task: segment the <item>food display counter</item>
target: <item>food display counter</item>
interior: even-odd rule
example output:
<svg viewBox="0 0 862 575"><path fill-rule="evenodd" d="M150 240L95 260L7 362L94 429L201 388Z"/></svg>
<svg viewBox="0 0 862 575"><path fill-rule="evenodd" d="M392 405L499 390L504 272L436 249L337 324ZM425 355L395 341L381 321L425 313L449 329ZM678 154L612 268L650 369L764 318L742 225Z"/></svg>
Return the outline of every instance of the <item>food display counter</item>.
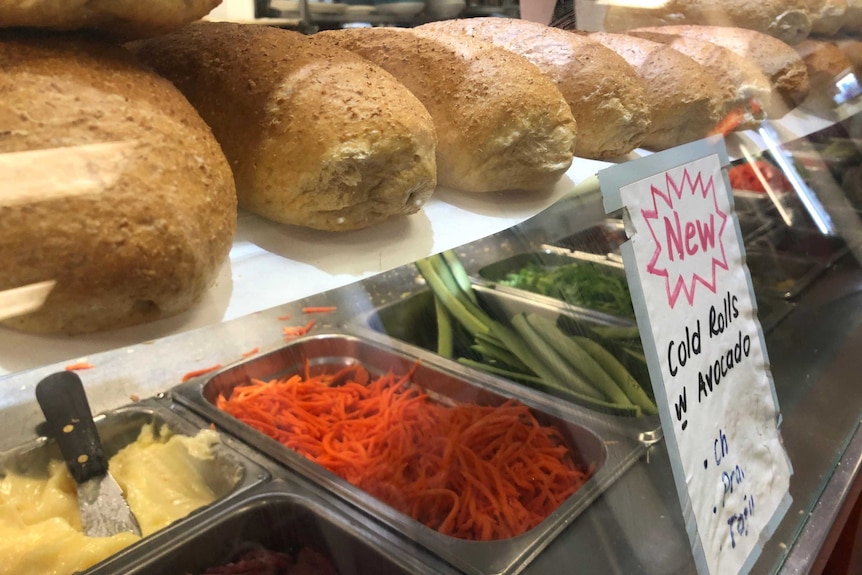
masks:
<svg viewBox="0 0 862 575"><path fill-rule="evenodd" d="M600 254L620 238L607 232L617 225L604 212L598 191L578 188L572 180L585 181L594 164L576 168L565 181L566 191L548 197L549 206L525 215L517 201L511 210L513 221L473 212L460 221L474 223L473 232L482 237L434 240L423 252L406 246L398 256L390 255L391 269L344 280L337 263L317 273L330 272L331 289L295 288L270 297L287 300L268 307L263 297L233 318L128 345L63 357L60 361L18 369L4 377L2 446L9 450L34 437L42 418L33 396L34 385L46 375L79 360L95 366L82 373L95 412L109 412L151 396L183 413L201 409L200 386L210 385L210 373L182 382L183 376L198 369L249 363L289 344L282 328L316 321L307 337L349 337L424 360L432 369L442 361L433 353L382 333L374 319L428 291L412 261L440 250L453 249L481 292L483 281L492 296L494 267L524 254L539 252L556 257L573 249L582 254L594 246ZM593 414L585 416L575 408L561 410L541 397L503 386L538 409L597 428L609 447L606 474L578 500L521 547L507 544L486 556L480 551L435 547L368 501L325 474L295 472L305 468L213 412L187 414L194 421L211 420L227 435L256 445L249 456L266 465L279 487L259 488L250 501L280 500L284 477L318 493L327 509L355 506L376 518L347 524L347 536L373 547L378 539L400 539L388 529L408 536L384 553L396 563L416 561L433 571L456 567L468 572L552 573L575 558L585 573L694 573L694 567L664 445L657 430L633 425L603 427ZM764 550L754 572L803 572L813 567L837 512L851 495L860 448L856 433L862 399L851 384L859 368L858 348L862 334L862 270L846 243L840 254L828 253L813 278L807 270L782 292L769 295L786 308L776 320L763 323L783 419L782 435L794 468L791 484L793 506ZM115 559L136 564L164 566L175 560L159 551L164 535ZM241 242L233 250L236 281L231 299L243 297L246 273ZM501 381L465 371L443 359L444 373L463 374L476 385L500 386ZM433 322L407 316L394 320L421 331L434 329ZM202 536L201 517L181 535L190 547ZM212 522L238 521L227 499ZM542 306L542 298L520 295L516 306ZM26 353L26 345L4 345L4 358ZM269 252L270 263L259 269L275 270L286 260ZM335 311L311 315L302 312L307 307L333 306ZM753 231L750 247L769 238L769 232ZM308 265L297 260L287 276ZM269 365L261 373L277 373L283 369ZM264 232L249 230L248 237L266 237ZM358 353L352 346L332 354ZM252 503L265 514L269 504ZM251 283L266 274L248 275ZM107 573L118 564L107 563ZM804 252L793 255L805 261Z"/></svg>
<svg viewBox="0 0 862 575"><path fill-rule="evenodd" d="M136 443L166 445L178 436L182 454L170 465L200 480L176 479L210 495L201 505L98 557L88 573L197 573L230 560L292 563L324 573L514 574L598 573L691 574L698 573L672 470L620 253L627 234L621 213L606 213L595 173L654 153L640 147L613 159L576 158L555 184L542 190L468 194L440 185L419 212L390 219L365 229L336 233L291 226L240 209L227 263L198 304L175 317L115 330L69 336L28 334L0 327L0 478L10 491L46 478L59 457L36 398L36 385L53 372L74 371L83 382L109 457L119 457ZM710 137L724 140L735 170L761 161L758 173L729 176L781 415L780 431L793 471L790 481L791 506L766 541L751 573L815 573L824 567L860 493L862 391L855 384L862 365L862 215L857 171L862 163L862 100L857 96L824 108L799 107L750 129ZM563 346L595 369L581 387L582 373L556 364ZM449 283L465 298L451 305L467 314L451 313L435 282ZM589 385L608 377L612 390L594 395ZM0 491L0 521L15 514ZM427 270L437 264L453 275L442 278ZM0 524L0 534L21 534Z"/></svg>

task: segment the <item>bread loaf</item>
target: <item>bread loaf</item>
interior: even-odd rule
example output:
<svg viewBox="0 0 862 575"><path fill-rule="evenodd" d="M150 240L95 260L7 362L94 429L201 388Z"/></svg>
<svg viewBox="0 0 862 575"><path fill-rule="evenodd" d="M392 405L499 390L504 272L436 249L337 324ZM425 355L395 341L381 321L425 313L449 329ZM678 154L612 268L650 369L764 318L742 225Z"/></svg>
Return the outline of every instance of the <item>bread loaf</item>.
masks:
<svg viewBox="0 0 862 575"><path fill-rule="evenodd" d="M766 112L771 111L772 89L769 80L754 63L716 44L701 39L650 32L641 32L633 31L632 35L663 43L671 47L694 60L710 72L720 88L724 105L722 114L741 113L742 117L738 129L748 129L756 127L762 120Z"/></svg>
<svg viewBox="0 0 862 575"><path fill-rule="evenodd" d="M173 315L188 309L212 284L229 251L236 225L236 197L229 165L209 129L180 93L167 81L138 64L127 52L117 46L77 36L0 32L0 163L3 180L16 179L16 187L0 189L0 291L45 281L56 282L43 306L29 314L5 320L5 325L32 332L73 334L126 326Z"/></svg>
<svg viewBox="0 0 862 575"><path fill-rule="evenodd" d="M417 96L431 114L438 134L437 158L438 184L470 192L486 192L512 189L539 190L557 182L573 161L576 125L564 99L553 83L526 60L492 45L467 38L439 38L418 31L393 28L362 28L317 33L311 39L320 45L335 46L354 51L390 72Z"/></svg>
<svg viewBox="0 0 862 575"><path fill-rule="evenodd" d="M104 35L125 39L148 37L174 30L207 14L220 4L221 0L71 0L64 1L52 0L5 0L0 3L0 27L27 27L66 30L88 29L98 31Z"/></svg>
<svg viewBox="0 0 862 575"><path fill-rule="evenodd" d="M423 105L398 81L382 69L347 51L315 44L299 33L269 27L218 22L201 22L165 36L134 43L130 48L182 91L209 124L233 168L240 206L274 221L330 231L361 229L394 216L418 212L436 186L435 135L432 120Z"/></svg>
<svg viewBox="0 0 862 575"><path fill-rule="evenodd" d="M589 36L619 54L633 67L645 85L649 99L653 127L642 145L650 149L661 150L692 141L706 136L715 128L722 116L723 103L721 91L709 72L692 59L666 45L642 38L627 35L598 32Z"/></svg>
<svg viewBox="0 0 862 575"><path fill-rule="evenodd" d="M739 27L751 29L773 36L787 43L794 44L804 39L810 34L811 22L804 0L669 0L654 8L650 8L613 4L608 7L605 17L605 30L611 32L624 32L634 28L670 25L706 25Z"/></svg>
<svg viewBox="0 0 862 575"><path fill-rule="evenodd" d="M724 47L754 62L770 80L774 89L789 107L794 107L803 101L809 92L810 86L805 64L792 47L781 41L768 35L750 29L715 26L697 26L679 25L642 29L638 31L647 30L696 38L709 41Z"/></svg>
<svg viewBox="0 0 862 575"><path fill-rule="evenodd" d="M649 130L650 118L645 89L634 70L619 56L595 42L567 31L524 20L497 18L471 18L425 24L417 29L439 33L465 35L490 42L526 58L554 81L568 102L578 125L578 139L575 151L577 156L599 159L611 158L625 154L640 145Z"/></svg>

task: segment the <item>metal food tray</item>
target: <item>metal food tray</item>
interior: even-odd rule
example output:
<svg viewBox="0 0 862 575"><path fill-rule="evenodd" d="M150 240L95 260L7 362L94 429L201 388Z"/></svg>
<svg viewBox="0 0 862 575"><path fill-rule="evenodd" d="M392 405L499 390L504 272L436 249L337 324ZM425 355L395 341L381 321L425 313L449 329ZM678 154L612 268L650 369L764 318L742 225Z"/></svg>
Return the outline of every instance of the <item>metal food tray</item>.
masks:
<svg viewBox="0 0 862 575"><path fill-rule="evenodd" d="M615 480L645 452L645 446L600 418L593 418L589 413L570 406L539 408L532 394L513 385L505 391L451 361L448 368L436 363L433 356L396 341L387 344L356 336L338 333L304 337L272 352L241 362L210 375L191 380L173 390L176 397L219 426L293 471L376 518L462 572L478 575L518 573ZM220 394L226 394L254 378L267 380L303 372L305 360L314 369L338 369L358 361L372 373L405 373L416 365L411 381L440 401L471 402L481 405L499 405L512 398L525 403L541 423L555 425L584 461L595 465L595 473L585 484L535 528L515 538L488 542L469 541L444 535L398 511L319 465L218 409L214 403Z"/></svg>
<svg viewBox="0 0 862 575"><path fill-rule="evenodd" d="M293 555L305 548L311 549L330 561L340 575L378 574L383 575L415 575L448 574L451 570L443 563L436 564L423 555L424 551L415 547L343 503L302 484L286 479L277 479L254 488L228 505L201 514L181 532L164 536L156 536L119 564L106 566L88 575L106 575L122 571L125 575L199 574L210 568L222 566L236 560L243 552L261 548Z"/></svg>
<svg viewBox="0 0 862 575"><path fill-rule="evenodd" d="M561 299L543 295L520 288L499 284L509 274L515 273L531 264L538 264L547 268L559 267L564 265L577 264L591 265L599 268L602 272L620 279L627 285L627 280L622 261L613 261L604 257L584 252L570 251L565 253L553 252L530 252L518 254L479 268L477 280L494 284L497 288L515 293L528 294L557 301L562 301ZM630 315L623 315L589 308L568 302L562 302L580 309L589 309L597 314L604 316L616 317L630 324L635 324L633 307Z"/></svg>
<svg viewBox="0 0 862 575"><path fill-rule="evenodd" d="M151 539L162 536L170 538L184 529L188 522L207 509L217 507L268 479L270 475L263 466L241 454L234 446L243 448L230 438L222 436L222 441L214 447L214 458L200 461L202 474L216 498L212 503L138 541L86 570L87 575L100 568L115 572L117 564ZM186 408L176 404L168 398L161 397L148 399L132 405L121 407L94 417L106 455L109 459L124 447L136 441L144 425L153 424L156 431L166 425L172 434L193 436L206 424ZM0 454L0 478L10 472L37 476L46 474L50 461L62 461L62 455L54 440L43 436Z"/></svg>
<svg viewBox="0 0 862 575"><path fill-rule="evenodd" d="M778 226L770 230L751 244L751 249L761 251L816 261L827 267L831 266L840 258L849 252L849 247L843 239L824 235L815 228L807 226L794 227Z"/></svg>
<svg viewBox="0 0 862 575"><path fill-rule="evenodd" d="M815 279L827 269L825 262L782 254L761 249L755 246L746 252L746 263L750 272L754 289L757 294L789 299L795 298L813 283Z"/></svg>
<svg viewBox="0 0 862 575"><path fill-rule="evenodd" d="M436 351L436 316L433 295L429 289L380 307L373 312L357 318L358 327L371 331L370 337L385 336L432 352ZM482 306L492 312L492 316L508 322L511 317L520 312L536 313L554 320L562 316L564 320L578 325L615 326L626 328L636 328L636 324L590 310L569 305L554 299L519 290L503 289L475 282L472 287ZM566 402L560 402L560 398L501 377L487 376L483 372L481 376L500 389L514 390L506 393L532 393L533 402L545 410L551 410L562 403L598 418L610 420L613 427L647 445L660 441L662 437L660 421L658 416L629 417L600 413ZM648 373L645 368L641 373L633 374L642 385L649 385ZM466 369L467 373L475 373L474 369Z"/></svg>
<svg viewBox="0 0 862 575"><path fill-rule="evenodd" d="M549 246L601 255L620 254L620 247L627 239L623 222L616 219L608 219L574 234L549 242Z"/></svg>
<svg viewBox="0 0 862 575"><path fill-rule="evenodd" d="M797 206L793 192L789 191L777 192L774 197L764 192L733 189L732 194L736 213L749 215L764 220L774 220L778 218L780 211L795 211Z"/></svg>

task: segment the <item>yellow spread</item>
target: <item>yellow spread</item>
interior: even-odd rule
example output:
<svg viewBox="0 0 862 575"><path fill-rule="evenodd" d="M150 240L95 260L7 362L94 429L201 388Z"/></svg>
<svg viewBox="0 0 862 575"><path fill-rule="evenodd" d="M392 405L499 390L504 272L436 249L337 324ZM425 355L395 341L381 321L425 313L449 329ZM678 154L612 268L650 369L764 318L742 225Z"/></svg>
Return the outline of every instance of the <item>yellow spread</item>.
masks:
<svg viewBox="0 0 862 575"><path fill-rule="evenodd" d="M104 538L90 538L83 534L77 506L76 487L62 461L51 461L47 476L27 476L8 474L0 484L0 574L33 575L66 574L85 569L137 541L138 537L127 532ZM204 430L194 437L172 435L165 429L158 436L151 425L145 425L135 442L125 447L110 460L109 469L123 490L145 536L213 501L215 497L203 478L201 462L213 457L212 447L219 441L215 431Z"/></svg>

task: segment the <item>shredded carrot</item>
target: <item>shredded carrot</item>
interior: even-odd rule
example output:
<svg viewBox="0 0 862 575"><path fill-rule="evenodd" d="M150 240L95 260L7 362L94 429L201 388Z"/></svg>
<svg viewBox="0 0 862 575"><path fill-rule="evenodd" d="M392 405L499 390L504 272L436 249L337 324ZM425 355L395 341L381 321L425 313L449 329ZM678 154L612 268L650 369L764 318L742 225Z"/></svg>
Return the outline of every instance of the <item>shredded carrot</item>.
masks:
<svg viewBox="0 0 862 575"><path fill-rule="evenodd" d="M259 347L255 347L250 350L246 352L241 354L243 358L247 358L252 356L258 353L259 351Z"/></svg>
<svg viewBox="0 0 862 575"><path fill-rule="evenodd" d="M191 371L184 374L181 381L185 382L191 379L217 370L221 368L221 364L217 364L209 367Z"/></svg>
<svg viewBox="0 0 862 575"><path fill-rule="evenodd" d="M87 362L77 362L65 366L65 371L72 371L92 369L96 366Z"/></svg>
<svg viewBox="0 0 862 575"><path fill-rule="evenodd" d="M351 365L336 373L312 374L307 361L304 373L266 382L255 379L233 389L230 395L217 398L217 407L315 462L377 498L443 534L463 539L487 541L515 537L538 525L589 478L594 469L575 463L575 456L556 427L541 425L526 406L512 399L496 407L471 404L443 405L432 400L424 391L411 384L412 372L400 377L389 372L373 380L361 364Z"/></svg>
<svg viewBox="0 0 862 575"><path fill-rule="evenodd" d="M290 326L282 328L284 336L289 339L305 335L311 330L315 323L315 320L312 319L307 323L303 326Z"/></svg>
<svg viewBox="0 0 862 575"><path fill-rule="evenodd" d="M338 308L335 306L314 306L312 307L303 307L302 312L306 314L317 313L328 313L335 312Z"/></svg>
<svg viewBox="0 0 862 575"><path fill-rule="evenodd" d="M289 320L291 319L291 315L287 314L289 315L285 315L277 317L278 320L283 321Z"/></svg>

